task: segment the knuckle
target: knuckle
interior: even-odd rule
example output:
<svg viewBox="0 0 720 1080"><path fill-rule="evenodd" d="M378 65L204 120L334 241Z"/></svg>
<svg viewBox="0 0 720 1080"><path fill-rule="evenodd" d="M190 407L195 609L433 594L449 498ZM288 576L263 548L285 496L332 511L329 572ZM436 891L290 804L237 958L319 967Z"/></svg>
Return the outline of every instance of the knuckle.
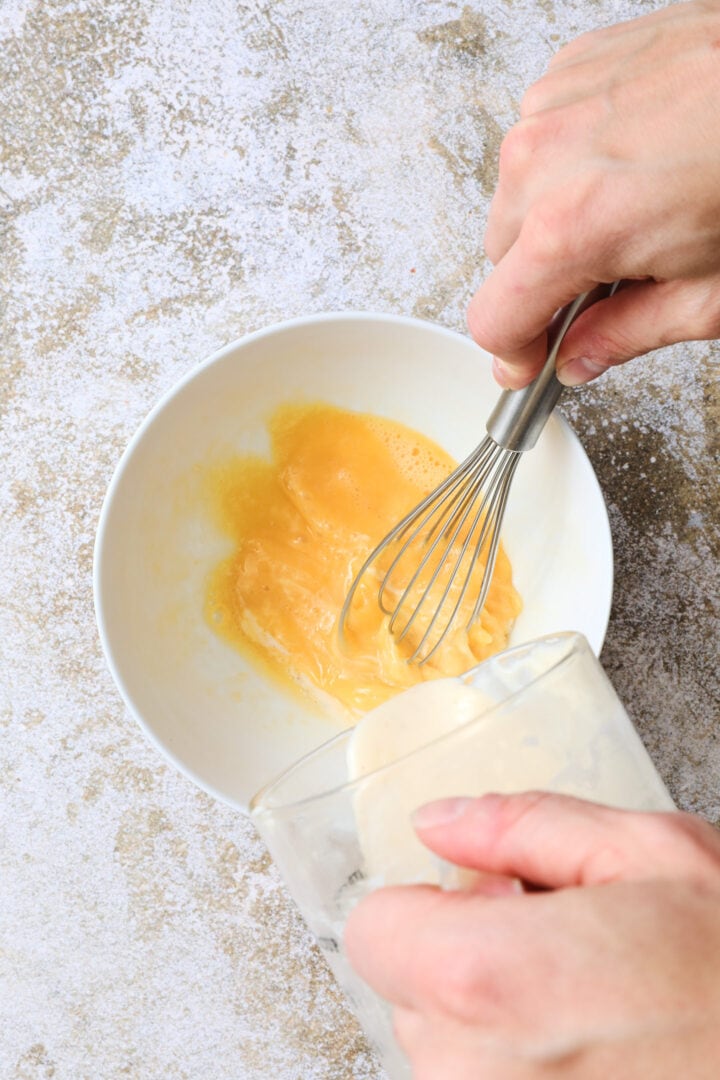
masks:
<svg viewBox="0 0 720 1080"><path fill-rule="evenodd" d="M474 296L471 300L467 308L466 317L467 326L472 338L482 347L485 348L485 340L484 325L482 315L482 302L478 296Z"/></svg>
<svg viewBox="0 0 720 1080"><path fill-rule="evenodd" d="M523 224L522 231L530 259L541 266L556 265L560 266L569 260L573 260L577 228L568 229L568 217L566 205L558 198L545 198L531 208Z"/></svg>
<svg viewBox="0 0 720 1080"><path fill-rule="evenodd" d="M720 335L720 277L713 281L705 282L696 288L691 287L687 292L687 298L680 308L682 312L683 327L679 327L674 339L690 336L697 339L706 340L714 338Z"/></svg>
<svg viewBox="0 0 720 1080"><path fill-rule="evenodd" d="M628 827L624 839L618 842L617 852L622 861L617 874L610 863L604 869L608 870L607 880L629 873L655 876L669 871L673 877L693 878L715 884L720 883L720 833L706 822L692 815L675 811L630 814L626 819Z"/></svg>
<svg viewBox="0 0 720 1080"><path fill-rule="evenodd" d="M392 1027L395 1040L404 1052L410 1056L415 1047L418 1037L421 1018L411 1009L397 1007L393 1010L392 1019Z"/></svg>
<svg viewBox="0 0 720 1080"><path fill-rule="evenodd" d="M628 819L630 831L623 836L609 837L602 843L598 843L588 854L580 869L580 879L607 883L623 879L630 873L635 874L655 865L672 865L678 874L686 874L717 883L720 878L720 834L705 822L691 815L676 812L668 813L655 812L635 815Z"/></svg>
<svg viewBox="0 0 720 1080"><path fill-rule="evenodd" d="M505 253L506 245L503 241L503 230L497 223L498 214L491 208L491 212L483 242L484 253L487 258L493 265L497 264Z"/></svg>
<svg viewBox="0 0 720 1080"><path fill-rule="evenodd" d="M484 253L494 266L498 263L504 252L503 237L507 243L507 213L504 208L505 204L502 191L498 190L491 202L486 229L483 241Z"/></svg>
<svg viewBox="0 0 720 1080"><path fill-rule="evenodd" d="M609 841L597 845L587 856L579 868L579 880L596 883L603 882L608 883L616 881L622 878L627 870L628 858L626 853L619 844Z"/></svg>
<svg viewBox="0 0 720 1080"><path fill-rule="evenodd" d="M532 119L526 118L513 126L502 141L499 153L499 174L502 179L516 175L525 171L537 148L538 142L536 132L537 125Z"/></svg>
<svg viewBox="0 0 720 1080"><path fill-rule="evenodd" d="M484 299L480 291L471 301L468 307L466 316L468 328L472 337L480 347L491 353L497 348L497 336L494 331L492 323L492 314L488 304L484 303Z"/></svg>
<svg viewBox="0 0 720 1080"><path fill-rule="evenodd" d="M582 265L588 270L588 276L601 280L607 263L613 259L613 252L616 246L614 229L601 236L598 232L597 207L605 202L604 178L589 172L574 175L571 181L557 186L530 208L523 226L530 256L544 266L548 264Z"/></svg>
<svg viewBox="0 0 720 1080"><path fill-rule="evenodd" d="M661 815L662 819L657 825L678 845L680 855L684 857L690 869L694 868L703 873L709 871L716 875L720 874L720 836L717 830L704 821L692 815L683 813Z"/></svg>
<svg viewBox="0 0 720 1080"><path fill-rule="evenodd" d="M521 119L525 119L546 108L550 101L550 91L548 77L543 77L528 87L525 92L521 100L520 107L520 113Z"/></svg>
<svg viewBox="0 0 720 1080"><path fill-rule="evenodd" d="M656 307L658 328L653 340L653 348L671 345L679 341L708 340L720 337L720 275L699 281L673 276L679 270L673 266L669 275L652 279L657 293ZM636 257L634 268L638 269L636 276L638 280L643 280L640 271L651 263L651 258Z"/></svg>
<svg viewBox="0 0 720 1080"><path fill-rule="evenodd" d="M594 30L584 32L560 48L550 60L548 69L552 70L564 64L573 62L584 53L588 53L597 42L601 35L601 30Z"/></svg>
<svg viewBox="0 0 720 1080"><path fill-rule="evenodd" d="M491 305L485 302L485 297L479 293L470 303L467 310L467 323L471 336L480 348L491 354L500 354L508 348L508 332L501 322L501 313L495 311Z"/></svg>
<svg viewBox="0 0 720 1080"><path fill-rule="evenodd" d="M490 261L492 265L497 265L504 253L499 243L493 234L486 234L483 244L483 251L486 258Z"/></svg>
<svg viewBox="0 0 720 1080"><path fill-rule="evenodd" d="M637 336L630 332L621 332L614 328L612 332L584 332L582 339L582 352L599 364L608 367L615 366L641 354L643 344L638 342Z"/></svg>
<svg viewBox="0 0 720 1080"><path fill-rule="evenodd" d="M444 1013L453 1019L468 1023L476 1021L484 1011L485 1000L487 996L487 976L485 967L473 948L456 949L452 956L448 957L437 985L437 1007Z"/></svg>

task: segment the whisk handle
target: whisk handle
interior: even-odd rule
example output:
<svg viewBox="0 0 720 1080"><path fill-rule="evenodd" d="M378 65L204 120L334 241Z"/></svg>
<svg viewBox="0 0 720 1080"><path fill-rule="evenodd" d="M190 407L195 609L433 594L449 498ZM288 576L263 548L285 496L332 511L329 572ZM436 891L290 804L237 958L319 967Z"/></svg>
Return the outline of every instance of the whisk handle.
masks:
<svg viewBox="0 0 720 1080"><path fill-rule="evenodd" d="M521 452L532 449L564 389L555 374L555 361L561 343L567 331L578 316L594 303L614 294L619 282L610 285L600 285L581 295L556 314L548 330L548 356L542 371L533 382L521 390L507 390L503 392L487 422L487 432L498 445L508 450Z"/></svg>

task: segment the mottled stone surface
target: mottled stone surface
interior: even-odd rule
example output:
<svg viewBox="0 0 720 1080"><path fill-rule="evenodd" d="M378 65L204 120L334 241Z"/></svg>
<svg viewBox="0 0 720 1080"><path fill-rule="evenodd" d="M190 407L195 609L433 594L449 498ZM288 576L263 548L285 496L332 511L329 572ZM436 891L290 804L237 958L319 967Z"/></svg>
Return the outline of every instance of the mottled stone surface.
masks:
<svg viewBox="0 0 720 1080"><path fill-rule="evenodd" d="M0 861L0 1075L17 1080L115 1080L122 1077L221 1080L329 1080L380 1075L249 824L166 767L125 712L100 653L92 611L91 550L101 499L122 448L152 403L203 356L228 340L283 317L320 310L360 308L420 315L463 330L465 304L484 272L481 241L503 131L512 123L524 85L538 77L555 47L583 30L651 9L648 3L623 0L456 3L451 0L286 0L228 3L223 0L5 0L0 6L2 317L0 360L0 797L2 801ZM564 407L589 451L610 506L617 561L616 600L603 659L680 806L720 819L718 620L720 349L704 344L684 346L618 371L569 399Z"/></svg>

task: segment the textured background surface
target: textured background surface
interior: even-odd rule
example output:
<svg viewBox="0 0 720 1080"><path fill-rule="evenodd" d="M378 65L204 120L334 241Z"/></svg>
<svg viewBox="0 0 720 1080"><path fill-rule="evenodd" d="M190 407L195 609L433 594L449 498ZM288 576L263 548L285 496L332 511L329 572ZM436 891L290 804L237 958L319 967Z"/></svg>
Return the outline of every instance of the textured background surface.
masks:
<svg viewBox="0 0 720 1080"><path fill-rule="evenodd" d="M609 0L580 5L568 1L334 0L5 1L0 5L1 171L3 314L0 365L0 701L1 868L0 1075L11 1078L244 1080L375 1077L377 1070L248 824L167 768L126 714L99 652L90 594L92 543L103 492L125 443L151 404L202 357L228 340L278 319L319 310L362 308L414 314L463 330L465 304L483 274L481 239L503 131L513 122L523 87L539 75L555 47L585 29L651 9L649 3ZM704 344L680 347L610 374L564 406L593 460L610 507L617 559L616 599L603 660L679 804L719 820L718 624L720 349Z"/></svg>

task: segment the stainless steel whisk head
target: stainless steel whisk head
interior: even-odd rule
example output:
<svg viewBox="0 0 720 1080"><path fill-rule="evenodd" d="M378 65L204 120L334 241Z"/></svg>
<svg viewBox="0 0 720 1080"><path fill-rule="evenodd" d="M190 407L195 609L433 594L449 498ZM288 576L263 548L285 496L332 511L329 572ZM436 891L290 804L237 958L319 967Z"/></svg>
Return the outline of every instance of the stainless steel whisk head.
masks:
<svg viewBox="0 0 720 1080"><path fill-rule="evenodd" d="M513 477L522 454L534 446L563 389L555 374L555 361L561 341L575 318L595 301L613 294L618 285L601 286L579 297L557 315L548 332L548 357L540 375L524 390L503 392L487 423L487 435L466 460L410 512L380 542L365 561L354 580L341 611L339 625L341 640L345 637L349 614L359 587L373 567L379 582L377 597L381 610L390 617L389 628L398 642L404 639L414 626L419 639L407 661L424 664L435 654L456 622L466 596L473 582L477 590L466 629L470 629L480 616L493 577L500 537L500 531ZM399 575L402 562L411 567L405 576ZM401 576L400 586L393 583Z"/></svg>

